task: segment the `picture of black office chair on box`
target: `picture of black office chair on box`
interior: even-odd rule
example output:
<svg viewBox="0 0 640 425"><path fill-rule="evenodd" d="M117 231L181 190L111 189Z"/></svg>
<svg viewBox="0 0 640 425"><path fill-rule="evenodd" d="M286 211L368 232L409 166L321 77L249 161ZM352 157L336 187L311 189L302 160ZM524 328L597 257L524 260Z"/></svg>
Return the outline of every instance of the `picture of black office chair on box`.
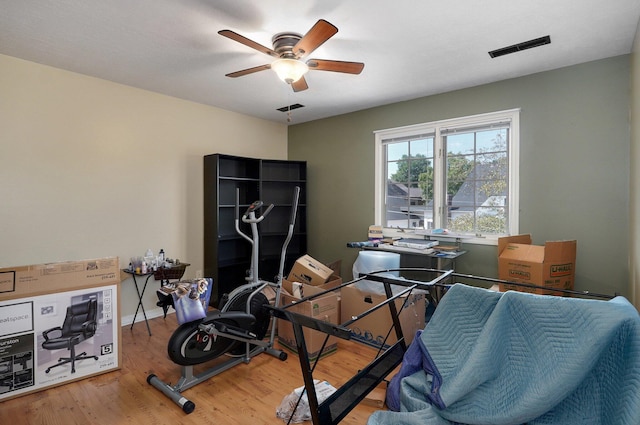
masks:
<svg viewBox="0 0 640 425"><path fill-rule="evenodd" d="M58 363L46 369L45 373L49 373L51 369L71 362L71 373L75 373L75 361L93 358L98 361L98 357L94 355L89 355L85 352L76 355L75 348L79 343L94 336L97 328L97 299L90 299L67 307L66 316L63 325L46 330L43 333L44 340L42 343L42 349L51 350L66 349L70 351L70 357L60 357Z"/></svg>

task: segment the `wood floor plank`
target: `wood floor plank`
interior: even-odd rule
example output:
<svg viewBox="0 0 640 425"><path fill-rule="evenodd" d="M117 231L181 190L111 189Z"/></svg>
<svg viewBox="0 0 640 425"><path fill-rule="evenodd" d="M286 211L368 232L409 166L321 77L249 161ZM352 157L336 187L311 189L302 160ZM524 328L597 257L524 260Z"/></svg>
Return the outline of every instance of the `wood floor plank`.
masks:
<svg viewBox="0 0 640 425"><path fill-rule="evenodd" d="M121 369L58 387L0 402L0 424L15 425L48 425L91 424L102 425L125 424L197 424L272 425L286 423L275 416L276 409L286 395L303 384L299 358L290 352L285 362L263 353L253 358L248 364L242 363L187 390L181 394L197 404L195 411L188 415L169 399L147 383L147 376L152 372L165 382L172 385L180 378L180 367L171 362L167 354L167 343L171 334L178 327L174 314L169 314L166 319L158 318L150 320L152 336L148 335L145 323L136 323L131 331L128 326L122 327L122 345L123 363ZM349 341L340 341L337 352L319 361L314 373L314 379L326 380L334 386L339 387L374 358L376 351L361 344ZM340 423L346 425L362 425L376 408L360 404ZM206 368L200 366L195 369L195 374Z"/></svg>

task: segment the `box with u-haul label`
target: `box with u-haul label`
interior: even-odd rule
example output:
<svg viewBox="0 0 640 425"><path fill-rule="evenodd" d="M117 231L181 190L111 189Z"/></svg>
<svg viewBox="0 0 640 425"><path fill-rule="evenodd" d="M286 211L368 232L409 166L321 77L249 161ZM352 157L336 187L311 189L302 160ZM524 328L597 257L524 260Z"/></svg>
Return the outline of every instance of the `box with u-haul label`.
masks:
<svg viewBox="0 0 640 425"><path fill-rule="evenodd" d="M500 291L515 290L540 294L563 295L559 292L545 289L567 289L572 290L574 286L577 241L573 240L563 241L547 241L544 246L532 245L531 234L521 235L499 238L498 247L498 265L499 279L519 283L524 283L538 286L541 288L531 288L514 285L500 284Z"/></svg>

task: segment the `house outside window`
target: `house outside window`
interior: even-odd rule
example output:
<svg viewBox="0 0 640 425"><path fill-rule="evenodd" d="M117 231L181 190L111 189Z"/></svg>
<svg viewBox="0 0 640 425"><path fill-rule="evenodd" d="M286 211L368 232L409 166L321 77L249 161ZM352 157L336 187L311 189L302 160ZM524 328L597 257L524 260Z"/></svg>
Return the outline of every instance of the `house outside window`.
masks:
<svg viewBox="0 0 640 425"><path fill-rule="evenodd" d="M387 228L406 230L448 229L452 233L475 239L476 243L494 243L499 236L518 233L518 189L519 109L498 112L379 131L375 132L376 154L376 222Z"/></svg>

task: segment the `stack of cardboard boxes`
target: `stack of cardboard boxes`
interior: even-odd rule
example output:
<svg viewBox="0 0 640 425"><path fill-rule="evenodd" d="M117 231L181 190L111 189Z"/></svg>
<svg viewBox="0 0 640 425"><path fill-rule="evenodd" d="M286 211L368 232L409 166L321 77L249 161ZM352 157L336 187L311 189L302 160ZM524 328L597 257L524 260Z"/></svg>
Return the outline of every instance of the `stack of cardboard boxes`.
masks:
<svg viewBox="0 0 640 425"><path fill-rule="evenodd" d="M349 285L308 301L302 302L290 307L291 311L335 324L344 323L361 314L387 298L383 293L372 293L352 285ZM282 305L294 304L300 296L308 296L339 287L343 282L337 271L306 254L297 260L287 278L283 280ZM382 344L392 325L392 319L388 308L384 307L350 325L353 340L377 347ZM405 304L399 317L405 339L410 343L416 332L424 327L425 319L425 294L413 294L395 301L398 311ZM327 334L304 327L305 344L311 360L335 352L337 348L337 339L331 336L321 351ZM278 334L280 343L296 353L296 342L291 323L285 320L278 320ZM396 342L395 332L392 331L384 345L389 346Z"/></svg>
<svg viewBox="0 0 640 425"><path fill-rule="evenodd" d="M329 267L306 254L296 261L287 278L283 280L283 289L281 297L281 305L286 305L294 303L301 297L314 295L324 291L338 287L342 284L342 279ZM289 308L290 311L334 324L340 324L340 291L333 291L308 301L301 302ZM337 350L337 341L335 337L330 337L322 351L322 346L327 335L319 331L303 328L306 346L310 359L313 360L319 356L331 354ZM295 337L292 324L288 320L278 319L278 338L280 343L292 351L297 353Z"/></svg>

